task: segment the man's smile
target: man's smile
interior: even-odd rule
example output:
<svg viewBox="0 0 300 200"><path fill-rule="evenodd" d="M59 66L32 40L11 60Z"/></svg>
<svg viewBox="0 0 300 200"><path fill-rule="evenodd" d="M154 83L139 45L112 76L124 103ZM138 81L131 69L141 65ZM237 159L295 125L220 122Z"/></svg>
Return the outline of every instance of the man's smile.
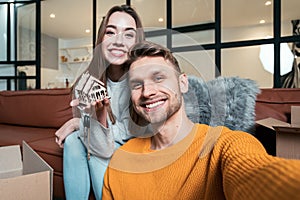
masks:
<svg viewBox="0 0 300 200"><path fill-rule="evenodd" d="M162 107L166 101L166 99L162 99L158 100L145 103L142 104L142 107L144 107L148 113L149 112L154 111Z"/></svg>

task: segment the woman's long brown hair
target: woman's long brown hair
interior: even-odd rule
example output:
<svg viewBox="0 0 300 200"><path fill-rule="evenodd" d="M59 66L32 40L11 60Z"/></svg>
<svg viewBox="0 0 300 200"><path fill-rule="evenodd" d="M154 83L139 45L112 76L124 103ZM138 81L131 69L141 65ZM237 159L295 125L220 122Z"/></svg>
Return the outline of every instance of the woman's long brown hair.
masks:
<svg viewBox="0 0 300 200"><path fill-rule="evenodd" d="M144 31L141 20L139 16L135 10L130 6L126 5L121 5L119 6L115 6L111 8L103 19L98 30L97 39L95 46L96 46L93 53L94 54L92 59L91 62L88 67L84 72L88 71L91 75L100 80L106 85L106 81L107 69L110 65L105 59L101 48L101 44L106 32L106 27L108 23L110 17L113 13L118 12L124 12L128 14L135 20L137 31L136 37L136 41L137 43L145 40L145 36ZM111 120L114 125L115 121L115 120L112 112L110 106L108 108L108 113ZM80 113L77 108L73 110L73 115L79 117ZM71 88L71 92L73 92L75 88L76 84L80 78L80 76L74 83ZM128 69L128 66L126 62L121 67Z"/></svg>

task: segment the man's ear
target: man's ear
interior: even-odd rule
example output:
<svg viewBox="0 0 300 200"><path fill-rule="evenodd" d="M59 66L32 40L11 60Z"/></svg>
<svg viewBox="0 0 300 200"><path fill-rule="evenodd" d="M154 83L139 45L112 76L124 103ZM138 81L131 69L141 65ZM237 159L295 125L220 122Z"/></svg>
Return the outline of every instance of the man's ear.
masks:
<svg viewBox="0 0 300 200"><path fill-rule="evenodd" d="M186 93L188 90L188 80L187 75L183 73L184 74L180 74L179 77L179 84L181 93Z"/></svg>

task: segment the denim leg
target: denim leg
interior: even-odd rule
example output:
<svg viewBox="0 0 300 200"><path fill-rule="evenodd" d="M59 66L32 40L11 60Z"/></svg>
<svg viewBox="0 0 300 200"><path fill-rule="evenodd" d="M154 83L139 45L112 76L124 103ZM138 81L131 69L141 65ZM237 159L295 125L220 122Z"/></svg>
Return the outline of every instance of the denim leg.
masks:
<svg viewBox="0 0 300 200"><path fill-rule="evenodd" d="M109 163L110 159L105 159L94 156L91 156L89 161L89 165L92 183L93 190L96 198L97 200L101 200L102 198L102 190L105 172ZM120 147L120 144L116 143L115 144L115 150Z"/></svg>
<svg viewBox="0 0 300 200"><path fill-rule="evenodd" d="M95 156L91 156L89 162L89 167L91 176L91 180L94 193L97 200L101 200L102 198L102 191L104 176L105 172L109 162L109 159L105 159L99 158Z"/></svg>
<svg viewBox="0 0 300 200"><path fill-rule="evenodd" d="M88 163L87 158L86 148L78 137L78 131L76 131L71 134L65 139L63 155L63 168L64 184L66 196L67 200L87 200L89 195L90 189L90 179Z"/></svg>

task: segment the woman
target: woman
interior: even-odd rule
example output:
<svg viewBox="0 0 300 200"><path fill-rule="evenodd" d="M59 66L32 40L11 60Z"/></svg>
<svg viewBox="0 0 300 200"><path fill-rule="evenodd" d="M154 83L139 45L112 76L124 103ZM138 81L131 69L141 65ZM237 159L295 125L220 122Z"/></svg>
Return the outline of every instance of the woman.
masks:
<svg viewBox="0 0 300 200"><path fill-rule="evenodd" d="M111 98L111 102L108 98L92 104L96 111L95 117L90 119L90 130L91 138L101 137L100 144L95 143L96 140L90 140L93 145L85 141L84 132L82 110L81 113L81 118L75 117L64 124L55 134L57 137L56 141L60 147L64 147L64 182L66 195L67 199L88 199L91 181L94 193L97 199L101 199L102 193L103 177L111 155L115 149L132 137L129 133L128 129L129 111L129 104L130 94L127 86L126 75L128 68L126 65L128 49L137 42L144 40L144 34L140 18L137 14L130 6L123 5L121 6L115 6L109 10L102 22L98 32L98 37L93 59L87 71L93 76L106 84L108 94ZM72 100L71 105L79 105ZM91 152L90 158L87 155Z"/></svg>

